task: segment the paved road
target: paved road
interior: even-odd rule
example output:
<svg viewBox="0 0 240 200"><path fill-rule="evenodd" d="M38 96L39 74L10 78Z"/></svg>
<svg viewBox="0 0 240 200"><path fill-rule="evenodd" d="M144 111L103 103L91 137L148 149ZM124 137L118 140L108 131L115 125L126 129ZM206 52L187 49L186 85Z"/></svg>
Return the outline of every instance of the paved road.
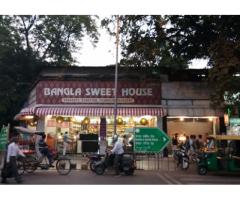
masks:
<svg viewBox="0 0 240 200"><path fill-rule="evenodd" d="M199 175L196 173L190 173L186 171L178 172L172 172L170 171L166 172L160 171L140 170L136 170L133 176L129 176L123 175L121 177L117 178L113 176L114 172L113 170L107 171L102 175L97 175L89 170L73 170L67 175L61 175L55 170L38 170L33 173L24 173L23 177L24 181L23 184L26 185L117 185L180 185L224 185L229 184L240 185L240 174L226 173L209 173L204 176ZM16 184L13 178L8 179L9 185Z"/></svg>

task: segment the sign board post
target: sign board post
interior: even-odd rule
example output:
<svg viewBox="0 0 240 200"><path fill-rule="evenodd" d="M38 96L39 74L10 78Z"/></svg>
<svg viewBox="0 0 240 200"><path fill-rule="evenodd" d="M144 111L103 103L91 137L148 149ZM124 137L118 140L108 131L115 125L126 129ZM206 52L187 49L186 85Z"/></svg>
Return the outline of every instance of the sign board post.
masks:
<svg viewBox="0 0 240 200"><path fill-rule="evenodd" d="M170 141L171 140L164 131L163 131L157 127L135 127L134 130L134 151L137 152L159 152L165 148Z"/></svg>

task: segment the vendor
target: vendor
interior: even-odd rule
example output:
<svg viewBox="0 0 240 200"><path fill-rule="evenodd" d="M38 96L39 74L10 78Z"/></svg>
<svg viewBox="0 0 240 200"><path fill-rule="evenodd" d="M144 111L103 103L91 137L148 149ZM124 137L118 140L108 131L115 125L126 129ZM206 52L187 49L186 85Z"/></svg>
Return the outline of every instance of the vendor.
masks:
<svg viewBox="0 0 240 200"><path fill-rule="evenodd" d="M51 135L49 133L47 136L47 139L53 139Z"/></svg>
<svg viewBox="0 0 240 200"><path fill-rule="evenodd" d="M33 136L30 136L29 145L29 150L35 150L35 135L31 135Z"/></svg>

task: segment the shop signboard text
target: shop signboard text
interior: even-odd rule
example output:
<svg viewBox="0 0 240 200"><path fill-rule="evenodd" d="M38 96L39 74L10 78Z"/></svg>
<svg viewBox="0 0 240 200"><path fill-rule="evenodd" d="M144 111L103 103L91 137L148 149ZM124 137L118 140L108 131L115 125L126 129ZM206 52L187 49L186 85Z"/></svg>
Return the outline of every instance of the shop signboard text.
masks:
<svg viewBox="0 0 240 200"><path fill-rule="evenodd" d="M159 105L161 101L161 83L157 82L149 82L143 83L135 81L136 82L130 81L119 81L117 90L115 92L115 82L113 81L53 81L48 81L44 80L40 81L36 87L36 91L32 95L37 97L32 98L31 102L36 100L36 104L113 104L115 101L115 93L117 93L117 98L118 104L122 104L127 105L127 104L146 105Z"/></svg>

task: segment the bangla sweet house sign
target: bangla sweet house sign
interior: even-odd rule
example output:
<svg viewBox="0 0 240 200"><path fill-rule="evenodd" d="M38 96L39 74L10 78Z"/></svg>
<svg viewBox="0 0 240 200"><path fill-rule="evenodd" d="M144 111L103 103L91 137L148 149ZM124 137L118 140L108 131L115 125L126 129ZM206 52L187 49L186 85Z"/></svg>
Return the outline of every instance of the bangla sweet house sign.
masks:
<svg viewBox="0 0 240 200"><path fill-rule="evenodd" d="M37 104L113 104L115 100L115 83L108 81L101 82L95 81L42 81L37 84L36 90L36 100ZM138 82L119 82L117 90L118 104L138 104L161 105L161 83L148 83L142 84Z"/></svg>

